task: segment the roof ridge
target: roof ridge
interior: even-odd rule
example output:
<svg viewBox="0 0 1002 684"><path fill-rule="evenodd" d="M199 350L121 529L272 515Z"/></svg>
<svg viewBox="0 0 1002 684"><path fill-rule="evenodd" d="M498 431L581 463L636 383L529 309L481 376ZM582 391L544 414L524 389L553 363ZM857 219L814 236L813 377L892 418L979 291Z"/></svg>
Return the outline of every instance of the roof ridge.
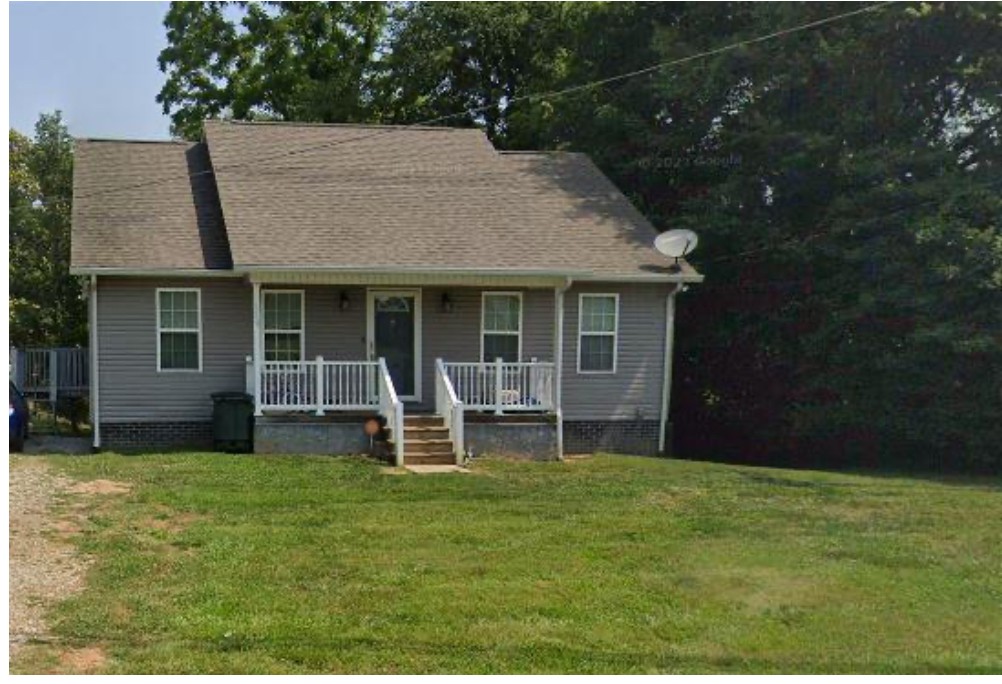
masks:
<svg viewBox="0 0 1002 684"><path fill-rule="evenodd" d="M188 145L197 144L197 141L192 141L179 139L163 140L137 139L107 138L83 137L73 137L74 142L109 143L136 144L167 145Z"/></svg>
<svg viewBox="0 0 1002 684"><path fill-rule="evenodd" d="M335 128L387 129L431 131L442 132L473 132L483 134L484 130L474 127L454 127L408 124L377 124L346 122L336 122L332 123L318 122L246 120L228 119L205 119L202 124L214 124L249 126L261 126Z"/></svg>

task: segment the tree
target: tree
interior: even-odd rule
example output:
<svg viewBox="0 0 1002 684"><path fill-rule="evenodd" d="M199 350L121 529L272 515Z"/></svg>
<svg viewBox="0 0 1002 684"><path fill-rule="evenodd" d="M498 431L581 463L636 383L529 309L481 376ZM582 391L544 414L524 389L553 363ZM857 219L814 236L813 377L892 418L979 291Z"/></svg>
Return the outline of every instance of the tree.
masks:
<svg viewBox="0 0 1002 684"><path fill-rule="evenodd" d="M70 212L72 189L72 141L58 111L52 114L42 114L36 124L33 141L12 129L9 136L10 164L9 207L10 231L10 295L9 312L11 344L19 346L49 346L85 344L87 336L86 319L86 304L79 279L69 274L70 246Z"/></svg>
<svg viewBox="0 0 1002 684"><path fill-rule="evenodd" d="M303 10L249 4L239 25L228 19L222 5L173 4L167 19L169 45L160 59L168 77L161 99L179 130L192 135L204 115L267 116L290 120L415 122L448 116L447 125L481 125L499 148L571 149L588 153L659 229L691 226L703 237L694 260L708 278L681 298L674 416L681 454L812 465L893 463L906 466L1001 467L1002 426L1002 240L999 167L1002 162L1002 3L888 6L814 28L607 83L606 79L853 10L842 4L722 3L407 3L364 7L332 3Z"/></svg>
<svg viewBox="0 0 1002 684"><path fill-rule="evenodd" d="M159 65L167 79L156 99L171 116L174 135L197 139L203 119L227 115L239 119L270 119L325 122L365 121L372 117L372 96L369 82L377 74L380 43L388 11L382 3L199 3L173 2L164 21L169 45L159 55Z"/></svg>

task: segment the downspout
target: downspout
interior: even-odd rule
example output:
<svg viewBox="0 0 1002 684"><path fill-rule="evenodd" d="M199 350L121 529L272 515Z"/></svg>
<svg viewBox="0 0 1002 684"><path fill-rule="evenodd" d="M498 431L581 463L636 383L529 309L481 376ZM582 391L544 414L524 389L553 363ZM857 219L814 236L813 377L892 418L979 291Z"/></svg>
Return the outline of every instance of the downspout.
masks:
<svg viewBox="0 0 1002 684"><path fill-rule="evenodd" d="M668 434L672 376L675 318L675 297L681 290L681 285L676 285L666 298L666 311L664 357L663 362L662 397L658 448L659 454L668 456Z"/></svg>
<svg viewBox="0 0 1002 684"><path fill-rule="evenodd" d="M555 288L555 305L554 358L555 373L554 382L554 401L556 410L557 430L557 454L559 461L564 459L564 444L562 398L563 354L564 344L564 293L572 286L573 278L567 277L563 285Z"/></svg>
<svg viewBox="0 0 1002 684"><path fill-rule="evenodd" d="M100 429L99 384L99 355L97 323L98 319L98 299L97 276L92 274L89 283L89 326L90 348L90 408L93 442L92 440L92 450L96 452L101 449Z"/></svg>

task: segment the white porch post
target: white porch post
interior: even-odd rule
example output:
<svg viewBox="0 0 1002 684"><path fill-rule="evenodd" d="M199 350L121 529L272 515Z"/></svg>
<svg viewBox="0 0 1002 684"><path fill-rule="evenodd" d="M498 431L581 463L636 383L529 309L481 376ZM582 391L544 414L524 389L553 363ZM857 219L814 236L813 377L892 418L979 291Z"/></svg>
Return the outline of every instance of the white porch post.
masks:
<svg viewBox="0 0 1002 684"><path fill-rule="evenodd" d="M324 416L324 358L319 354L316 358L315 382L316 416Z"/></svg>
<svg viewBox="0 0 1002 684"><path fill-rule="evenodd" d="M555 288L555 314L554 337L554 362L553 399L556 412L557 426L557 457L562 460L564 455L563 436L562 391L563 358L564 336L564 294L570 283L564 286Z"/></svg>
<svg viewBox="0 0 1002 684"><path fill-rule="evenodd" d="M675 299L680 287L676 286L667 296L666 307L665 344L664 348L662 402L659 431L659 453L667 456L667 433L668 429L671 393L674 336Z"/></svg>
<svg viewBox="0 0 1002 684"><path fill-rule="evenodd" d="M497 357L495 361L495 415L499 416L503 414L502 407L503 371L503 361L501 357Z"/></svg>
<svg viewBox="0 0 1002 684"><path fill-rule="evenodd" d="M253 352L254 386L254 416L262 416L261 403L262 362L263 354L262 313L261 291L259 283L253 282Z"/></svg>

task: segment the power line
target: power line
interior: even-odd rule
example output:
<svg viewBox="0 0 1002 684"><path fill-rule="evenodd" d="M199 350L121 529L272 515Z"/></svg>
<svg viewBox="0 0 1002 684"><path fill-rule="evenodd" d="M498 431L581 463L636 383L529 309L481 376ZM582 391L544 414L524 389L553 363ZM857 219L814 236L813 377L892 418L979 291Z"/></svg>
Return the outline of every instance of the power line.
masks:
<svg viewBox="0 0 1002 684"><path fill-rule="evenodd" d="M734 42L714 49L662 62L629 72L554 91L513 97L506 101L506 108L516 103L561 97L644 75L764 42L799 32L816 28L855 16L875 11L893 3L897 0L885 0L862 8L834 15L752 38ZM249 166L322 149L329 149L417 127L428 126L458 118L479 114L495 108L495 103L444 115L405 125L385 128L362 136L312 145L219 168L229 170ZM121 186L78 195L76 199L84 199L100 195L131 190L167 182L192 179L200 176L212 174L214 170L204 170L183 175L168 176L127 186Z"/></svg>

